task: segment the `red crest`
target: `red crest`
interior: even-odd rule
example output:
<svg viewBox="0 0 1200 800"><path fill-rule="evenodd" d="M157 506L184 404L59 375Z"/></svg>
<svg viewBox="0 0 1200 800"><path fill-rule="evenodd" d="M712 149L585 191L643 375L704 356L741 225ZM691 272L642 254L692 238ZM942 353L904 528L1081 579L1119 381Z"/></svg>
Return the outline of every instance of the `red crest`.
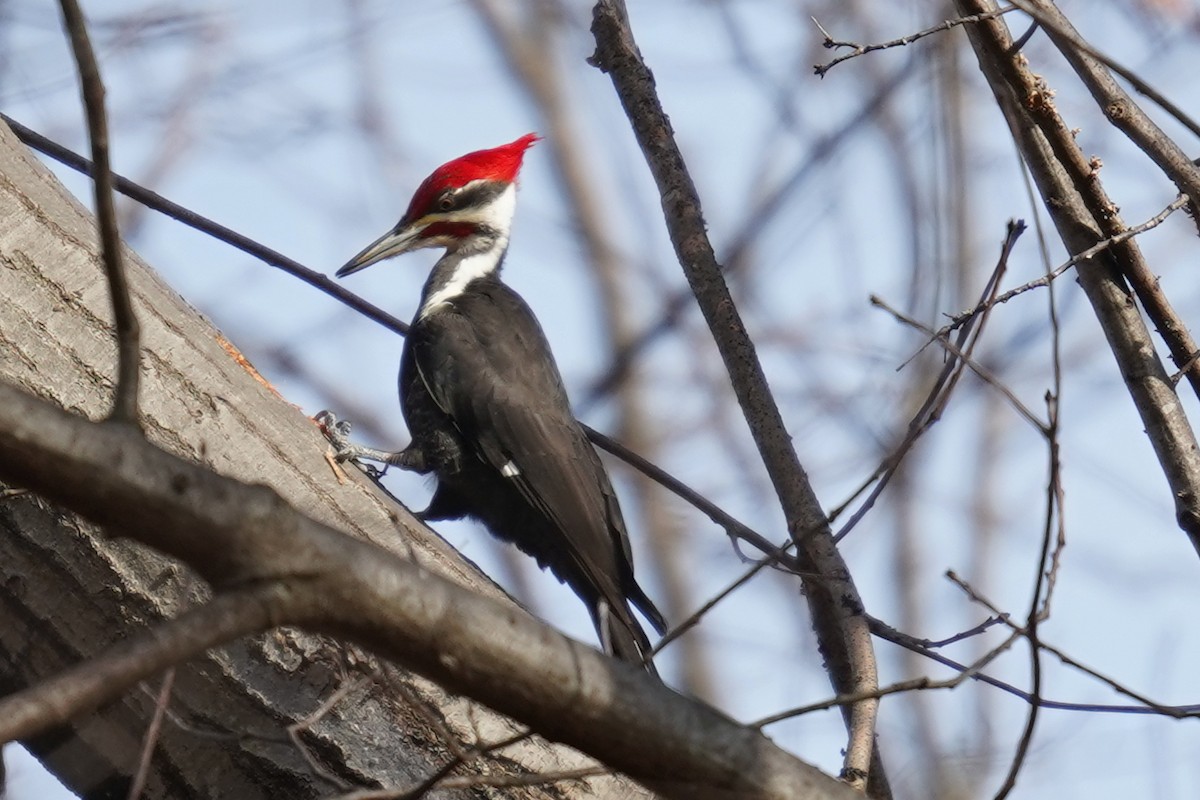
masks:
<svg viewBox="0 0 1200 800"><path fill-rule="evenodd" d="M529 133L507 144L490 149L475 151L448 162L439 167L418 187L404 217L404 221L411 221L431 211L430 205L445 189L460 187L476 180L500 181L510 183L515 180L520 169L525 151L541 137L533 133Z"/></svg>

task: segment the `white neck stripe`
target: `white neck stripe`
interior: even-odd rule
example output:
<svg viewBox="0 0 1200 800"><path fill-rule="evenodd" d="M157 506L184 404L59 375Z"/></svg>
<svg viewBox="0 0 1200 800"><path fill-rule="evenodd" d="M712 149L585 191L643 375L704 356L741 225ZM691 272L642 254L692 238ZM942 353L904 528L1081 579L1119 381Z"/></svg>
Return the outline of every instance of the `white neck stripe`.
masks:
<svg viewBox="0 0 1200 800"><path fill-rule="evenodd" d="M418 312L418 319L426 317L430 313L463 293L469 284L475 280L492 274L497 270L501 258L504 254L507 242L502 240L496 242L496 246L486 251L465 257L455 267L453 273L448 281L425 298Z"/></svg>
<svg viewBox="0 0 1200 800"><path fill-rule="evenodd" d="M454 266L448 280L425 297L417 314L419 320L464 292L472 281L493 274L498 269L508 244L508 234L515 208L516 184L510 184L486 206L463 214L462 218L498 234L486 250L465 255ZM443 259L456 258L453 250Z"/></svg>

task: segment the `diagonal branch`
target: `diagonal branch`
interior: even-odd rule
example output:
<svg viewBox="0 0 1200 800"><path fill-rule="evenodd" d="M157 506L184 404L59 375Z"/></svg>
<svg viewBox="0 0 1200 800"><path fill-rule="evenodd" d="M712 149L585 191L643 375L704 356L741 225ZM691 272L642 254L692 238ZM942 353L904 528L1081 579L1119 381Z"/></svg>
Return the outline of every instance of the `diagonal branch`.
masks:
<svg viewBox="0 0 1200 800"><path fill-rule="evenodd" d="M310 285L376 322L402 335L408 330L406 323L356 295L334 280L287 257L244 235L174 202L151 190L119 174L111 173L117 191L148 207L235 248ZM78 172L95 178L100 172L95 163L0 112L0 118L24 144Z"/></svg>
<svg viewBox="0 0 1200 800"><path fill-rule="evenodd" d="M1182 151L1128 96L1100 66L1105 66L1128 81L1135 89L1169 114L1196 136L1200 136L1200 124L1136 74L1087 43L1054 3L1044 0L1010 0L1011 4L1037 21L1079 74L1108 118L1154 159L1177 184L1181 191L1194 196L1200 193L1200 173Z"/></svg>
<svg viewBox="0 0 1200 800"><path fill-rule="evenodd" d="M1187 196L1180 194L1161 211L1142 223L1125 229L1121 233L1103 240L1081 252L1074 254L1064 262L1047 271L1044 275L999 294L985 303L978 303L973 307L950 317L950 322L937 331L937 337L946 337L952 331L967 323L977 315L993 307L1004 303L1024 293L1044 286L1048 287L1071 268L1084 263L1113 245L1139 235L1160 225L1176 211L1189 204Z"/></svg>
<svg viewBox="0 0 1200 800"><path fill-rule="evenodd" d="M858 491L831 515L834 519L863 491L874 482L874 486L847 521L841 527L833 540L838 543L849 534L873 507L896 473L904 459L916 443L941 417L965 369L972 365L974 348L980 340L987 320L986 314L982 314L960 329L954 342L940 333L928 341L939 341L950 355L937 376L918 411L909 421L905 435L901 441L886 457ZM1023 221L1010 219L997 263L983 290L977 307L989 309L998 289L1013 248L1025 228ZM879 299L872 295L871 304L887 309L903 321L915 323L899 315ZM1024 416L1040 430L1043 426L1029 415Z"/></svg>
<svg viewBox="0 0 1200 800"><path fill-rule="evenodd" d="M592 31L598 46L591 62L610 76L658 186L668 230L683 270L716 342L753 437L781 503L804 569L819 574L822 579L804 581L819 641L837 694L847 694L878 689L874 655L862 604L847 567L834 545L827 519L796 454L750 338L732 300L706 232L699 199L657 95L653 77L639 53L622 0L601 0L594 8ZM873 736L879 699L867 698L844 709L849 735L842 776L852 784L882 798L890 795Z"/></svg>
<svg viewBox="0 0 1200 800"><path fill-rule="evenodd" d="M113 176L109 160L108 134L104 100L105 92L80 8L75 0L60 0L63 18L78 67L92 153L94 194L102 257L109 286L113 308L118 356L118 372L111 418L139 426L138 407L140 344L140 331L122 261L113 194Z"/></svg>
<svg viewBox="0 0 1200 800"><path fill-rule="evenodd" d="M63 724L104 704L138 683L172 666L183 663L215 646L271 627L275 609L281 598L278 584L265 584L250 589L219 595L207 603L148 631L141 637L120 642L103 654L20 692L0 699L0 742L27 738L40 731Z"/></svg>
<svg viewBox="0 0 1200 800"><path fill-rule="evenodd" d="M992 18L1016 10L1014 5L982 14L944 20L936 25L908 35L884 42L865 44L836 40L814 16L811 20L823 36L822 46L830 50L849 49L844 53L823 64L814 65L814 74L822 78L832 69L839 64L866 54L882 50L906 46L929 36L948 31L956 27Z"/></svg>
<svg viewBox="0 0 1200 800"><path fill-rule="evenodd" d="M1050 0L1017 0L1014 4L1035 18L1077 73L1108 120L1150 158L1189 200L1189 211L1195 223L1200 224L1200 168L1132 99L1104 67L1108 65L1147 94L1153 91L1134 75L1100 54L1083 40L1062 12ZM1200 350L1185 324L1161 290L1158 279L1133 246L1116 243L1116 251L1121 253L1125 275L1169 349L1176 365L1187 377L1193 392L1200 396L1200 364L1195 359ZM1111 207L1096 180L1080 185L1084 198L1093 209ZM1096 214L1106 236L1113 237L1123 232L1125 227L1116 214ZM1199 127L1155 92L1152 97L1183 122L1195 133L1200 133Z"/></svg>
<svg viewBox="0 0 1200 800"><path fill-rule="evenodd" d="M1010 33L1001 19L991 19L964 28L1016 142L1068 252L1075 256L1126 228L1104 191L1093 165L1083 156L1070 130L1053 105L1049 88L1030 70L1024 56L1013 50ZM1200 554L1200 447L1173 384L1155 350L1154 343L1123 277L1146 269L1135 240L1129 239L1110 247L1077 270L1078 279L1103 330L1170 487L1178 523ZM995 7L991 0L955 0L961 14L985 13Z"/></svg>

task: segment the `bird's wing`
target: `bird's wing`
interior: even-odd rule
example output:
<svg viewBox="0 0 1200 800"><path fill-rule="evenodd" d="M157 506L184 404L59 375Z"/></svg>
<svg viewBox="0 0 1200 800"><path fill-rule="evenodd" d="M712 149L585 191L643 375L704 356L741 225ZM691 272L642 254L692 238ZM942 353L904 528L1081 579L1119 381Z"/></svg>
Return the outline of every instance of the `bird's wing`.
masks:
<svg viewBox="0 0 1200 800"><path fill-rule="evenodd" d="M515 488L561 530L570 557L604 595L613 603L622 600L621 584L631 562L628 541L609 479L590 443L571 413L562 381L543 333L524 300L498 282L485 291L457 297L452 306L422 319L409 334L422 340L413 342L417 367L434 401L454 422L480 458L513 482Z"/></svg>

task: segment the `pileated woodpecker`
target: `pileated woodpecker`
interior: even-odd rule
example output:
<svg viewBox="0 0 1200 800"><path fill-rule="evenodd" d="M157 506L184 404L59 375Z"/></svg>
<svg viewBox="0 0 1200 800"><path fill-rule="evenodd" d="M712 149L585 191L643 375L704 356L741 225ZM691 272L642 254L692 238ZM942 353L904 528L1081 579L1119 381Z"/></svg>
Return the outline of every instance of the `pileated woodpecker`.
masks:
<svg viewBox="0 0 1200 800"><path fill-rule="evenodd" d="M662 615L635 581L630 546L617 497L602 463L571 412L564 386L542 329L525 301L499 279L515 205L516 179L525 152L539 137L531 133L501 147L469 153L438 168L419 186L399 224L337 270L341 278L387 258L421 248L446 248L427 280L403 350L399 380L402 408L413 442L403 451L392 454L342 443L341 457L364 456L437 477L437 489L423 516L427 521L475 517L500 539L511 542L565 582L586 603L606 653L653 670L648 639L631 611L631 601L661 634L666 628Z"/></svg>

